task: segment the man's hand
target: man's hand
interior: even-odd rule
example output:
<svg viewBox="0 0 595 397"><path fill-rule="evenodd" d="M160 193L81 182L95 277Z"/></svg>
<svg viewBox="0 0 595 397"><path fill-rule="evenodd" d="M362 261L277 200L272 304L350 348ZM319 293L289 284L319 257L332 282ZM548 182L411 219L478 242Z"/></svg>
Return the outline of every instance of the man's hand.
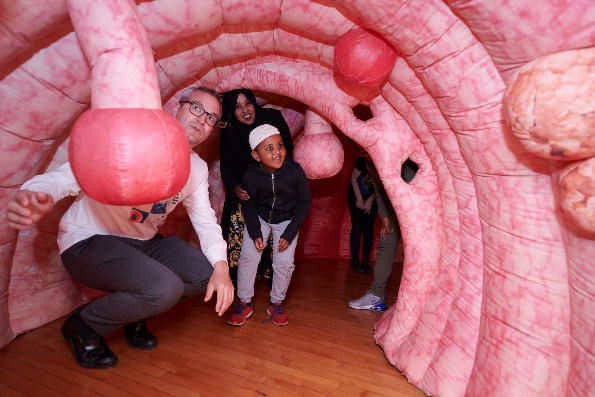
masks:
<svg viewBox="0 0 595 397"><path fill-rule="evenodd" d="M382 217L381 220L381 225L380 236L383 240L385 237L386 233L392 233L393 231L390 221L388 217Z"/></svg>
<svg viewBox="0 0 595 397"><path fill-rule="evenodd" d="M278 250L279 252L283 251L289 247L290 243L286 240L284 238L280 238L279 241L278 246Z"/></svg>
<svg viewBox="0 0 595 397"><path fill-rule="evenodd" d="M232 303L234 298L234 288L229 275L229 267L225 261L219 261L215 263L213 273L207 286L206 294L204 300L206 302L212 298L214 292L217 291L217 300L215 309L219 316L223 315Z"/></svg>
<svg viewBox="0 0 595 397"><path fill-rule="evenodd" d="M254 240L254 244L257 250L259 251L263 251L267 244L263 242L263 239L261 238L256 238L258 239Z"/></svg>
<svg viewBox="0 0 595 397"><path fill-rule="evenodd" d="M49 195L43 192L35 192L27 190L20 190L13 199L10 200L7 205L8 213L7 215L8 225L13 228L19 230L23 230L35 223L44 215L48 213L53 209L55 204L53 198Z"/></svg>

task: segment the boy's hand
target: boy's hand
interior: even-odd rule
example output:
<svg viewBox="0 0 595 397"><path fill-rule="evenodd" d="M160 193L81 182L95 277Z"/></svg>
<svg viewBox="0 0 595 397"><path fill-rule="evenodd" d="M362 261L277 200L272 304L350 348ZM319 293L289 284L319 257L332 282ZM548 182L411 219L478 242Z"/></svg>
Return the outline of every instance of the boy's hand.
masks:
<svg viewBox="0 0 595 397"><path fill-rule="evenodd" d="M256 238L258 239L254 240L254 244L255 246L258 251L263 251L266 246L266 243L264 243L262 238Z"/></svg>
<svg viewBox="0 0 595 397"><path fill-rule="evenodd" d="M289 247L289 242L283 238L280 238L279 241L278 246L278 250L279 252L283 251Z"/></svg>
<svg viewBox="0 0 595 397"><path fill-rule="evenodd" d="M23 230L38 221L44 215L51 211L55 204L53 198L48 194L41 192L35 192L27 190L20 190L13 199L8 202L7 207L8 211L7 215L8 225L13 228L19 230Z"/></svg>

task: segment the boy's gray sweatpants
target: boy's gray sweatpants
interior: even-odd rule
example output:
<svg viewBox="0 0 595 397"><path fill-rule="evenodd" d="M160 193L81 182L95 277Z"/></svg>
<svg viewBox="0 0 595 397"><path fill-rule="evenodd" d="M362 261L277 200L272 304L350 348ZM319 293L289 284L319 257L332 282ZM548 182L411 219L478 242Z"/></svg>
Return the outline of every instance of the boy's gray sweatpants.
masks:
<svg viewBox="0 0 595 397"><path fill-rule="evenodd" d="M285 299L294 268L294 257L298 238L298 234L290 244L288 248L283 251L279 252L278 247L279 240L290 220L282 222L278 224L269 224L259 217L263 236L268 236L272 230L273 236L273 283L270 297L270 301L274 303L283 301ZM238 278L237 282L238 288L237 294L241 302L250 302L254 294L254 286L258 265L263 252L257 250L245 226L244 230L242 247L238 264Z"/></svg>

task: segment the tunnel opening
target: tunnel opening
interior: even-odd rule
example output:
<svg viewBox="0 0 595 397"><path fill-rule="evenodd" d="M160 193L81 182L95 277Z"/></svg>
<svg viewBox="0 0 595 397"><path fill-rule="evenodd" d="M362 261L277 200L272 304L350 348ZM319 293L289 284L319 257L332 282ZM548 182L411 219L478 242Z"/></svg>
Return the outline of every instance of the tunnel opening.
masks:
<svg viewBox="0 0 595 397"><path fill-rule="evenodd" d="M362 104L358 104L352 108L352 110L354 114L359 120L363 121L367 121L373 118L373 115L369 106Z"/></svg>
<svg viewBox="0 0 595 397"><path fill-rule="evenodd" d="M417 173L419 169L419 165L409 158L407 158L401 165L401 178L408 184L412 182L417 174Z"/></svg>

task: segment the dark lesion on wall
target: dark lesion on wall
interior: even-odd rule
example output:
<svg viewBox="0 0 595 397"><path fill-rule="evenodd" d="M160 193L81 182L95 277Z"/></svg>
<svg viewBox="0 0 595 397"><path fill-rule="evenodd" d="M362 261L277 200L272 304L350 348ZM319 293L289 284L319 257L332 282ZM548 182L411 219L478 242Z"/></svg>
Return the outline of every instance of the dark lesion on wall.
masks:
<svg viewBox="0 0 595 397"><path fill-rule="evenodd" d="M416 175L419 168L418 164L409 158L402 163L401 172L401 177L405 182L409 183L413 180Z"/></svg>
<svg viewBox="0 0 595 397"><path fill-rule="evenodd" d="M369 106L359 104L352 108L352 110L354 114L359 120L366 121L372 119L373 117L372 113Z"/></svg>

